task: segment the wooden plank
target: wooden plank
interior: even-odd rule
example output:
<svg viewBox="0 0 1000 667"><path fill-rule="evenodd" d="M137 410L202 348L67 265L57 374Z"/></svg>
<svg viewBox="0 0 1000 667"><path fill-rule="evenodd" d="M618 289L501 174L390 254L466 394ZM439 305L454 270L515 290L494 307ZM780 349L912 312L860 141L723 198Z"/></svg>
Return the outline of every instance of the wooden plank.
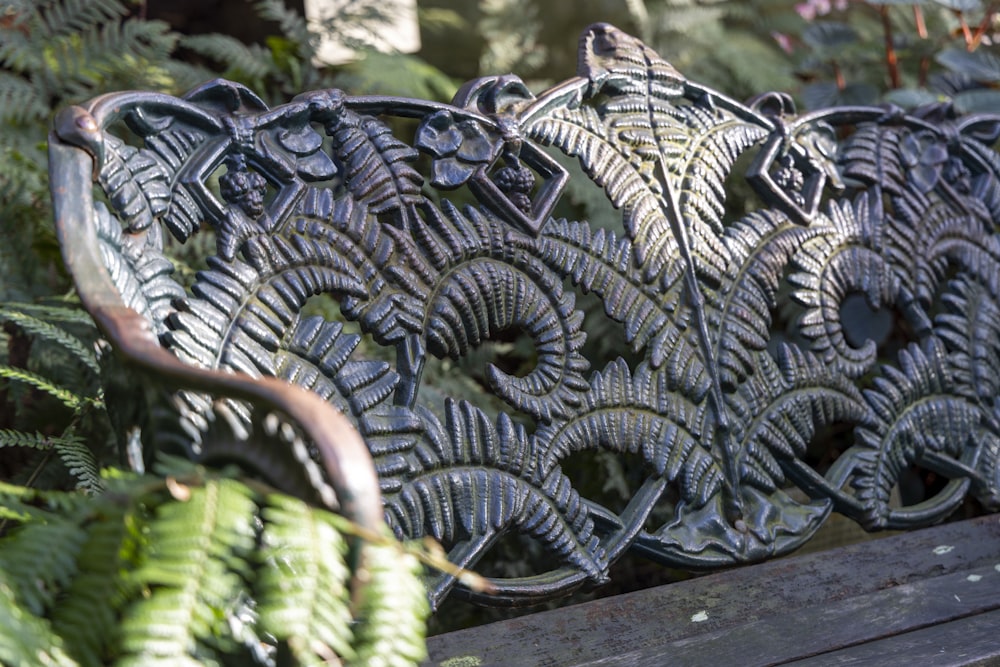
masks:
<svg viewBox="0 0 1000 667"><path fill-rule="evenodd" d="M864 644L798 661L787 663L787 667L917 667L975 667L1000 664L1000 610L929 627L882 640Z"/></svg>
<svg viewBox="0 0 1000 667"><path fill-rule="evenodd" d="M807 610L834 609L835 603L883 591L896 591L896 602L908 604L907 586L932 578L979 568L991 569L1000 559L1000 516L987 516L800 557L794 557L717 573L695 579L432 637L428 640L429 665L538 665L629 664L614 660L627 656L637 659L635 651L675 664L669 653L702 637L721 646L730 642L724 637L735 628L779 617L791 621ZM772 644L789 635L780 625L771 625L768 630ZM819 617L815 628L803 629L804 634L825 632L824 618ZM944 613L975 613L966 608ZM746 665L745 655L739 655L741 665ZM727 664L713 660L713 666Z"/></svg>
<svg viewBox="0 0 1000 667"><path fill-rule="evenodd" d="M1000 609L1000 572L992 565L956 572L841 600L825 600L811 606L652 647L642 645L615 655L577 663L604 667L615 665L704 665L709 660L714 667L726 665L745 667L780 665L804 657L830 652L843 647L875 641L933 625ZM1000 564L1000 553L994 559ZM995 629L990 635L996 637Z"/></svg>

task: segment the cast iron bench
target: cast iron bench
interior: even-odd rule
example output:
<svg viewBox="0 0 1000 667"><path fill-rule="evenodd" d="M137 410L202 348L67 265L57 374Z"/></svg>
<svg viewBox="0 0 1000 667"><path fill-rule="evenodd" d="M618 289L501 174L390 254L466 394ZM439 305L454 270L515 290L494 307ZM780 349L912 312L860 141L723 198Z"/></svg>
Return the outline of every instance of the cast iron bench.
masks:
<svg viewBox="0 0 1000 667"><path fill-rule="evenodd" d="M533 605L607 582L611 566L629 551L671 567L716 574L431 638L431 662L451 667L492 664L888 664L887 655L924 664L972 664L1000 654L1000 526L989 516L931 527L973 505L980 514L998 509L1000 342L1000 160L991 147L1000 132L1000 115L956 117L946 104L911 112L885 107L833 108L800 116L787 96L770 92L744 104L687 79L641 43L608 25L594 25L582 35L578 75L535 96L512 74L466 83L451 104L320 90L272 108L241 84L215 80L180 98L145 92L114 93L60 113L51 140L51 171L60 243L82 300L130 370L135 384L108 388L132 466L142 470L160 450L202 461L239 460L279 487L330 505L372 528L384 519L400 538L435 537L455 563L473 570L499 541L517 533L547 557L530 576L490 578L488 591L468 589L451 574L428 575L429 595L435 607L449 594L487 605ZM442 393L425 375L498 341L519 337L535 349L532 368L479 370L498 401L480 404ZM564 470L568 458L597 451L619 457L635 482L628 501L615 508L587 496ZM834 512L870 530L921 530L827 552L779 559L807 542ZM587 354L583 299L622 343L621 356L596 368ZM562 218L570 186L602 193L611 205L589 222ZM168 260L185 241L204 252L204 267L192 277ZM915 495L898 492L915 474L942 481ZM726 193L741 187L749 210L728 210Z"/></svg>

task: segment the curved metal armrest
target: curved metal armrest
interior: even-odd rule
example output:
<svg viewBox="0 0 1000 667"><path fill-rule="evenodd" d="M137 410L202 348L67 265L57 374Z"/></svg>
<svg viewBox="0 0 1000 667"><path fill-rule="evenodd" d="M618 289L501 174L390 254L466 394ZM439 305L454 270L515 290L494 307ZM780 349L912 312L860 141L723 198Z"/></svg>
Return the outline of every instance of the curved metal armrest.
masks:
<svg viewBox="0 0 1000 667"><path fill-rule="evenodd" d="M323 465L337 493L342 514L366 529L380 530L383 524L379 486L371 456L359 433L345 416L319 396L279 379L270 377L254 378L242 373L227 373L193 367L176 358L160 345L147 320L124 303L102 260L96 232L91 221L93 206L92 177L95 161L84 149L68 144L53 132L49 138L50 175L57 233L64 259L86 309L126 363L156 375L168 388L198 390L247 401L257 406L284 413L300 426L319 451ZM80 115L73 121L85 126L89 115Z"/></svg>

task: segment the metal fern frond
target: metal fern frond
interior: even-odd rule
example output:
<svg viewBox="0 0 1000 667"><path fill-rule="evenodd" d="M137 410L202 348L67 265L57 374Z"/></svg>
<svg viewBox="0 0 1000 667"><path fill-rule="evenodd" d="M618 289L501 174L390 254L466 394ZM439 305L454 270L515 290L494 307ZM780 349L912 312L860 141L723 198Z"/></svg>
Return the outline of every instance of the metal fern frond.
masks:
<svg viewBox="0 0 1000 667"><path fill-rule="evenodd" d="M504 414L494 423L482 411L466 402L448 401L445 423L424 410L420 412L427 429L425 439L419 444L410 468L385 498L387 520L399 535L424 533L454 547L451 559L463 567L472 567L486 549L504 533L513 529L536 539L561 560L578 568L594 581L604 580L604 555L581 498L554 462L540 459L534 440ZM448 575L431 589L434 603L456 582ZM551 582L555 587L550 594L562 592L566 585L579 586L584 580L576 578L567 582ZM460 512L475 497L475 513ZM500 593L516 593L499 584ZM424 470L423 462L433 464Z"/></svg>
<svg viewBox="0 0 1000 667"><path fill-rule="evenodd" d="M555 426L540 429L537 436L553 463L575 451L600 448L621 453L639 453L653 474L670 482L677 482L680 496L691 503L702 504L721 489L720 471L702 444L711 434L714 425L706 417L705 405L682 397L691 391L690 387L673 388L665 370L653 370L648 364L641 364L633 373L622 359L618 359L590 378L591 390L583 404L571 418Z"/></svg>
<svg viewBox="0 0 1000 667"><path fill-rule="evenodd" d="M959 375L958 382L961 387L967 388L986 409L992 406L995 398L1000 392L1000 312L996 300L997 289L1000 285L987 288L963 275L949 283L947 292L942 295L943 312L935 318L935 333L944 343L949 351L955 371Z"/></svg>
<svg viewBox="0 0 1000 667"><path fill-rule="evenodd" d="M631 274L632 242L603 229L594 230L586 223L554 221L547 225L537 244L537 253L547 265L560 274L566 276L586 292L592 292L600 298L608 315L623 324L625 337L635 351L645 351L653 368L666 367L677 381L677 386L686 385L698 400L708 392L710 380L703 361L697 351L697 344L683 332L674 314L683 299L683 290L678 286L668 290L660 290L650 285L636 282Z"/></svg>
<svg viewBox="0 0 1000 667"><path fill-rule="evenodd" d="M111 215L101 203L95 207L94 221L106 266L112 278L118 286L125 304L147 318L156 334L161 335L167 331L167 319L176 309L174 302L186 296L182 287L173 279L174 265L155 246L146 248L141 252L136 252L134 238L123 236L121 223ZM145 238L139 243L148 243Z"/></svg>
<svg viewBox="0 0 1000 667"><path fill-rule="evenodd" d="M865 396L875 418L873 426L857 429L857 443L835 463L838 468L853 467L856 473L852 483L864 507L864 520L873 527L902 528L946 516L958 506L971 482L981 476L973 470L984 448L996 450L998 437L987 425L991 420L977 401L965 395L956 383L949 358L942 344L933 340L922 347L911 346L899 354L899 368L885 364ZM944 477L957 477L942 491L937 503L930 505L893 509L890 504L890 496L902 473L911 465L920 465L936 471Z"/></svg>
<svg viewBox="0 0 1000 667"><path fill-rule="evenodd" d="M709 317L718 330L715 345L721 384L728 391L733 391L753 373L759 352L765 350L771 337L772 311L775 307L783 269L805 241L822 232L815 227L801 227L779 212L763 210L752 213L727 228L724 238L733 260L727 268L719 295L710 303Z"/></svg>
<svg viewBox="0 0 1000 667"><path fill-rule="evenodd" d="M386 216L404 229L409 229L412 207L424 201L420 191L424 179L410 164L419 156L417 151L395 137L390 128L377 119L360 115L343 108L335 125L331 123L333 146L333 153L344 168L345 185L357 201L365 204L373 214Z"/></svg>

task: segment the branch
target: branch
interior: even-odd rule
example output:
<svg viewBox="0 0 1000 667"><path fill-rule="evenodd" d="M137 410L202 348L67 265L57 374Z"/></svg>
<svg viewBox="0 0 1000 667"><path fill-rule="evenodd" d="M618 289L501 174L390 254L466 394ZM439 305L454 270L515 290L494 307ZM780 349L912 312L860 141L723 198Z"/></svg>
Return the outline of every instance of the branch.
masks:
<svg viewBox="0 0 1000 667"><path fill-rule="evenodd" d="M887 5L881 5L879 11L882 21L884 37L886 63L890 79L891 88L897 89L901 86L898 64L898 60L893 41L893 33L892 26Z"/></svg>

